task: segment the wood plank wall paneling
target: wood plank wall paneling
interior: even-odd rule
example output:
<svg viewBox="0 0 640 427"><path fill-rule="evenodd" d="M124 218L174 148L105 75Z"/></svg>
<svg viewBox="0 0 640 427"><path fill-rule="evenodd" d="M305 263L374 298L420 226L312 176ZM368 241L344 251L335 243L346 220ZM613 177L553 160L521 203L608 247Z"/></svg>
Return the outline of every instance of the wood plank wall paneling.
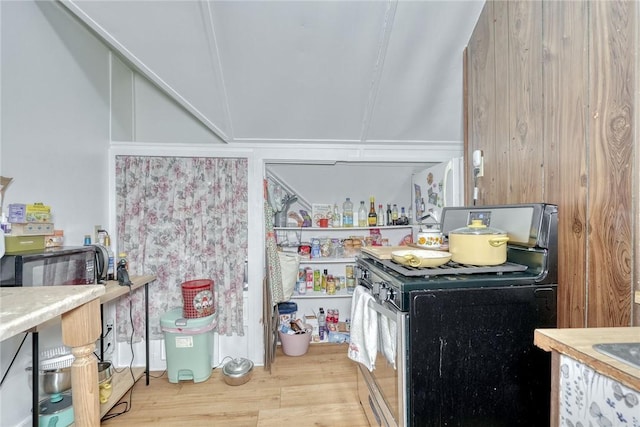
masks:
<svg viewBox="0 0 640 427"><path fill-rule="evenodd" d="M508 199L511 203L535 202L543 200L543 161L544 149L542 135L542 44L542 2L507 2L508 20L508 76L504 81L508 82L509 92L509 122L507 126L509 134L508 162L506 166L509 178Z"/></svg>
<svg viewBox="0 0 640 427"><path fill-rule="evenodd" d="M630 319L631 250L632 168L633 150L632 127L634 93L633 30L633 13L629 15L632 2L621 1L617 2L591 2L590 7L589 37L590 55L589 85L591 106L589 127L588 240L589 250L587 260L589 278L588 283L587 326L615 325L628 324Z"/></svg>
<svg viewBox="0 0 640 427"><path fill-rule="evenodd" d="M486 2L483 11L475 28L467 49L467 85L468 89L467 126L469 130L466 155L467 159L471 159L474 148L486 147L488 153L494 151L493 146L496 140L495 131L495 63L493 45L493 2ZM483 178L483 192L492 192L494 177L486 174ZM488 158L484 159L488 171L494 172L497 168L493 167L494 163ZM474 188L474 183L472 175L466 182L468 188ZM472 204L473 194L472 190L467 201Z"/></svg>
<svg viewBox="0 0 640 427"><path fill-rule="evenodd" d="M562 303L562 308L559 312L558 322L559 326L582 325L586 322L586 293L583 285L586 281L586 237L587 214L586 157L587 86L582 83L588 81L587 46L587 10L585 2L544 2L543 7L544 80L543 85L545 115L543 137L545 144L545 169L544 179L546 200L559 206L559 262L562 266L559 281L558 298Z"/></svg>
<svg viewBox="0 0 640 427"><path fill-rule="evenodd" d="M640 327L640 197L636 197L633 209L633 219L634 227L632 231L632 241L635 242L634 251L634 260L632 277L632 281L635 286L635 293L639 294L638 297L632 297L632 301L636 301L632 305L632 324ZM638 80L640 76L636 75L635 80L636 87L635 90L636 96L634 106L635 113L634 128L634 172L634 183L632 189L633 194L637 195L640 194L640 154L638 151L638 145L640 142L640 84ZM637 2L633 5L634 9L635 21L634 19L636 37L635 44L636 71L640 73L640 6ZM632 295L634 294L632 289Z"/></svg>
<svg viewBox="0 0 640 427"><path fill-rule="evenodd" d="M636 268L640 267L640 243L635 243L634 219L640 223L640 197L633 197L640 187L640 162L634 153L640 133L636 128L640 115L635 108L640 99L638 87L640 36L636 28L640 19L637 1L614 1L531 2L523 1L487 1L468 46L468 107L469 133L466 153L469 157L475 148L484 150L486 175L479 179L480 205L540 201L555 203L559 205L559 327L624 326L640 322L640 313L631 314L632 289L639 287Z"/></svg>
<svg viewBox="0 0 640 427"><path fill-rule="evenodd" d="M494 50L495 70L494 85L496 105L493 117L495 140L490 143L494 146L489 153L485 153L485 158L490 159L489 164L484 164L485 177L491 177L492 182L491 191L484 194L480 204L507 204L512 190L510 175L510 154L509 150L510 144L509 119L512 106L511 89L509 75L509 55L504 54L510 51L511 47L509 34L508 9L508 1L496 1L493 8L494 35ZM482 178L480 182L481 188L485 186L486 178Z"/></svg>

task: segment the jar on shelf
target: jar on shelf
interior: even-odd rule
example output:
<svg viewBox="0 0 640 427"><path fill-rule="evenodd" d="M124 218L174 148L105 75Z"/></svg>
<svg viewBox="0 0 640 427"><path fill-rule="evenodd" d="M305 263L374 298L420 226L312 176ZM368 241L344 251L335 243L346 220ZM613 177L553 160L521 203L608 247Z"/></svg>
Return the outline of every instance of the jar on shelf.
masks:
<svg viewBox="0 0 640 427"><path fill-rule="evenodd" d="M321 257L327 258L329 257L333 257L334 255L334 249L333 244L331 239L327 238L326 238L321 241L320 251Z"/></svg>

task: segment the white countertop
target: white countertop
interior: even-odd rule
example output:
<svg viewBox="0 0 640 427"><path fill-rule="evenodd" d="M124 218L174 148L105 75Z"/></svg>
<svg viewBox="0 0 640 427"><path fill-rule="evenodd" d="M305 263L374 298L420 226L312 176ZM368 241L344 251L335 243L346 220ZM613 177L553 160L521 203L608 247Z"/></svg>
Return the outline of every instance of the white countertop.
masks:
<svg viewBox="0 0 640 427"><path fill-rule="evenodd" d="M87 302L99 297L105 293L105 285L69 285L63 286L17 287L0 287L0 341L11 337L34 327L82 305Z"/></svg>

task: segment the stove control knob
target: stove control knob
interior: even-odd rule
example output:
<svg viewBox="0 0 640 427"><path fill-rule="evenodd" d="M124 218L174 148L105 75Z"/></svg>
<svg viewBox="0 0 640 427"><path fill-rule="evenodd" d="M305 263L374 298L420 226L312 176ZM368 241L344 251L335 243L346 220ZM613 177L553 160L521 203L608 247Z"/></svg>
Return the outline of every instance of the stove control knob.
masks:
<svg viewBox="0 0 640 427"><path fill-rule="evenodd" d="M386 284L382 283L380 284L379 295L379 300L383 302L389 301L393 299L393 297L394 291L387 286Z"/></svg>

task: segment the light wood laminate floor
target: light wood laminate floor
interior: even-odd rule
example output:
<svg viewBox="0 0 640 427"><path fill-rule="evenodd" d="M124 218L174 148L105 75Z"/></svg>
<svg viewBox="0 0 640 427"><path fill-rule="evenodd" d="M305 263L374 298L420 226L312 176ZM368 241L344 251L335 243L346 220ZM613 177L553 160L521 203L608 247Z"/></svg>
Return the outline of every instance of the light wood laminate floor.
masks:
<svg viewBox="0 0 640 427"><path fill-rule="evenodd" d="M347 344L311 344L308 354L298 357L285 356L279 347L270 373L260 366L254 368L251 380L240 386L229 386L223 381L221 368L214 369L209 380L198 384L188 381L169 383L166 374L154 373L149 386L145 385L144 376L122 400L131 403L130 412L102 422L102 426L178 426L182 427L209 426L276 427L293 426L300 427L311 426L352 427L369 426L357 397L356 380L356 364L347 358ZM122 405L114 408L110 413L117 413L123 409Z"/></svg>

